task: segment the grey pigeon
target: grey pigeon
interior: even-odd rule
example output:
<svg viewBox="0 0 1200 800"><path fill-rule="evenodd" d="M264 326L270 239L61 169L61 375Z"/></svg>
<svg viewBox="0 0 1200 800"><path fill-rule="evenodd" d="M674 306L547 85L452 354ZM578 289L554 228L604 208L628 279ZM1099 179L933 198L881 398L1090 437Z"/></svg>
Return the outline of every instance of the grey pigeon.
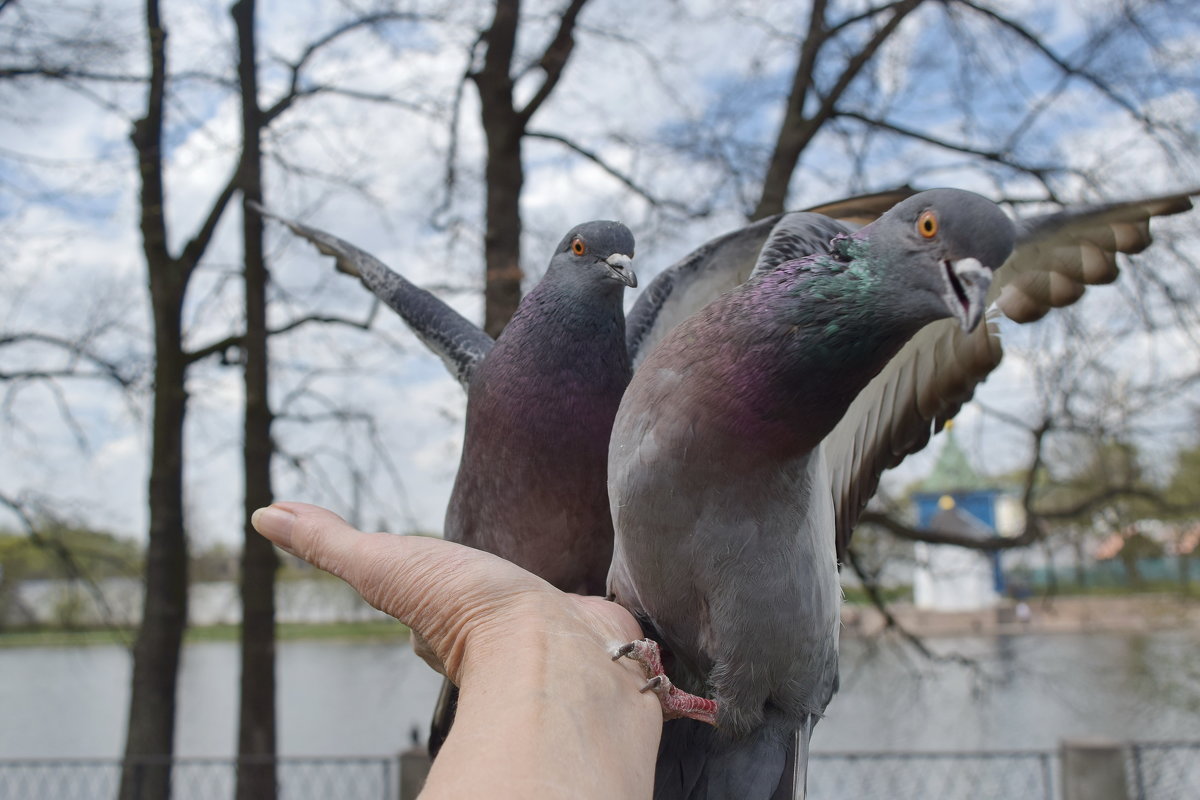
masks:
<svg viewBox="0 0 1200 800"><path fill-rule="evenodd" d="M828 219L793 217L781 223L752 278L671 330L637 370L615 420L609 458L609 487L616 542L608 589L664 647L666 675L656 674L650 684L663 700L665 718L691 716L665 725L655 784L655 797L753 800L804 796L810 734L836 690L840 591L836 566L849 532L884 469L925 444L932 428L951 416L998 361L998 345L979 322L990 299L1021 321L1077 299L1084 285L1114 278L1112 252L1138 250L1148 242L1146 219L1191 207L1184 195L1055 215L1014 225L993 203L969 192L935 190L915 195L852 235ZM822 228L834 234L827 252L788 261L796 226ZM621 648L651 663L642 645Z"/></svg>
<svg viewBox="0 0 1200 800"><path fill-rule="evenodd" d="M612 530L607 508L606 481L607 445L615 412L632 372L626 347L622 295L625 287L637 285L629 268L634 249L634 237L624 225L614 222L590 222L572 229L558 244L545 276L523 300L487 357L474 367L470 377L464 447L446 519L446 537L497 554L535 573L562 590L586 594L601 594L611 554Z"/></svg>
<svg viewBox="0 0 1200 800"><path fill-rule="evenodd" d="M635 240L626 225L600 220L573 227L556 247L544 277L522 301L508 326L495 341L431 294L411 284L370 255L336 237L289 220L281 220L325 253L336 257L339 269L357 277L395 309L467 389L468 401L463 450L446 517L445 538L503 556L567 592L602 594L613 542L606 488L607 447L614 414L631 375L622 302L624 288L637 285L631 266ZM439 699L430 736L430 748L435 754L453 722L457 692L447 680Z"/></svg>
<svg viewBox="0 0 1200 800"><path fill-rule="evenodd" d="M632 234L621 222L597 221L576 226L557 244L545 275L521 303L509 325L496 341L437 298L410 283L371 255L337 237L260 209L337 259L338 269L359 279L400 314L423 342L444 361L469 394L464 447L446 518L445 538L495 553L535 573L565 591L601 594L610 560L612 535L605 484L607 445L614 413L632 372L625 342L622 290L637 283L630 266L635 244Z"/></svg>

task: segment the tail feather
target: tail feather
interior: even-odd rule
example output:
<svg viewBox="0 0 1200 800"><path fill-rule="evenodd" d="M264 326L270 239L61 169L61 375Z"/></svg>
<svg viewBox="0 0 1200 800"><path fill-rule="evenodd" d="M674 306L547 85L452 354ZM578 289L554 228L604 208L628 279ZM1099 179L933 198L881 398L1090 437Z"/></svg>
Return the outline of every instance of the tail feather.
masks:
<svg viewBox="0 0 1200 800"><path fill-rule="evenodd" d="M459 693L458 687L453 684L449 679L444 679L432 717L428 745L428 751L431 758L436 757L449 733L455 718Z"/></svg>
<svg viewBox="0 0 1200 800"><path fill-rule="evenodd" d="M803 721L799 729L795 731L789 748L783 777L771 800L805 800L807 793L807 771L809 760L811 734L818 718L810 714Z"/></svg>
<svg viewBox="0 0 1200 800"><path fill-rule="evenodd" d="M677 720L665 724L659 750L654 793L655 800L801 800L805 797L809 741L816 718L809 716L796 731L780 718L768 718L767 723L743 738L731 740L710 726L690 720Z"/></svg>

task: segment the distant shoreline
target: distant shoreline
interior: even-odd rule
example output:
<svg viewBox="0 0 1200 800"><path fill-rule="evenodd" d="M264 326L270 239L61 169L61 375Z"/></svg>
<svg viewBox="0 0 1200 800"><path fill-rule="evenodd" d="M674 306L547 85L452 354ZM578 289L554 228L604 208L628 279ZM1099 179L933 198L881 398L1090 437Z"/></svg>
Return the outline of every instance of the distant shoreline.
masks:
<svg viewBox="0 0 1200 800"><path fill-rule="evenodd" d="M905 630L922 637L1103 632L1141 632L1176 629L1200 630L1200 599L1168 594L1115 595L1032 597L1026 603L1029 610L1028 621L1018 620L1015 602L1006 599L996 608L968 611L935 611L918 609L908 602L896 602L888 606L890 613ZM885 627L884 617L871 605L845 605L842 612L843 636L868 636L878 635Z"/></svg>
<svg viewBox="0 0 1200 800"><path fill-rule="evenodd" d="M903 629L922 637L980 636L1098 632L1139 632L1189 628L1200 632L1200 600L1162 593L1114 596L1065 596L1029 599L1030 619L1025 622L1017 620L1014 602L1006 600L996 609L944 612L917 609L908 601L889 603L889 610ZM397 622L384 619L377 621L322 623L280 623L277 627L278 642L303 641L408 642L409 630ZM0 649L26 647L54 647L100 645L130 646L137 632L133 628L72 630L45 628L29 630L0 631ZM870 604L846 604L842 610L843 637L868 637L880 634L885 628L883 616ZM241 634L239 625L190 626L186 642L236 642Z"/></svg>
<svg viewBox="0 0 1200 800"><path fill-rule="evenodd" d="M337 641L406 643L409 637L409 630L397 621L384 619L379 621L323 623L277 623L277 641ZM44 628L33 630L0 631L0 649L26 647L56 647L102 645L131 645L137 630L122 628L110 628L79 630ZM237 642L240 636L240 626L223 624L208 626L191 626L184 635L186 643L221 642Z"/></svg>

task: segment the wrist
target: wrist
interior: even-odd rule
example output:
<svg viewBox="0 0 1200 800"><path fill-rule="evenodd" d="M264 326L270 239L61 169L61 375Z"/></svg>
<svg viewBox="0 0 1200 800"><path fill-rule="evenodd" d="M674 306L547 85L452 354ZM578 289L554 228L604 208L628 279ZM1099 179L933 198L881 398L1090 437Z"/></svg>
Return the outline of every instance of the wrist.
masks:
<svg viewBox="0 0 1200 800"><path fill-rule="evenodd" d="M612 653L629 632L611 620L613 613L598 613L584 603L550 597L544 605L533 599L501 625L496 619L473 630L465 643L459 684L461 693L455 725L431 774L431 785L446 790L445 796L468 796L474 789L466 775L455 775L438 767L466 754L494 778L488 791L492 797L526 796L540 784L590 786L602 791L598 796L638 796L650 785L663 712L653 694L639 691L645 680L637 666L628 660L612 661Z"/></svg>

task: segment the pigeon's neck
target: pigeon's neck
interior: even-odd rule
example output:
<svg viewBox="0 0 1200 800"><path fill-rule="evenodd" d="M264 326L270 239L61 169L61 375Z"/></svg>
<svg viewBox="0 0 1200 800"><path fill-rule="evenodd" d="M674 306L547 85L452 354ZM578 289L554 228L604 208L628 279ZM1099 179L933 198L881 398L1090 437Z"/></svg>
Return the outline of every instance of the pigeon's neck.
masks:
<svg viewBox="0 0 1200 800"><path fill-rule="evenodd" d="M619 290L603 296L573 297L570 287L558 287L543 280L523 301L489 356L489 369L507 372L503 380L507 392L525 397L576 392L587 395L602 395L607 406L607 395L613 392L619 397L630 377L629 360L625 343L625 327Z"/></svg>
<svg viewBox="0 0 1200 800"><path fill-rule="evenodd" d="M788 457L808 451L817 445L836 424L856 396L925 322L894 300L899 294L893 273L870 259L864 244L849 246L854 257L843 259L821 256L785 265L747 285L734 322L743 345L725 377L738 399L735 419L744 437Z"/></svg>

